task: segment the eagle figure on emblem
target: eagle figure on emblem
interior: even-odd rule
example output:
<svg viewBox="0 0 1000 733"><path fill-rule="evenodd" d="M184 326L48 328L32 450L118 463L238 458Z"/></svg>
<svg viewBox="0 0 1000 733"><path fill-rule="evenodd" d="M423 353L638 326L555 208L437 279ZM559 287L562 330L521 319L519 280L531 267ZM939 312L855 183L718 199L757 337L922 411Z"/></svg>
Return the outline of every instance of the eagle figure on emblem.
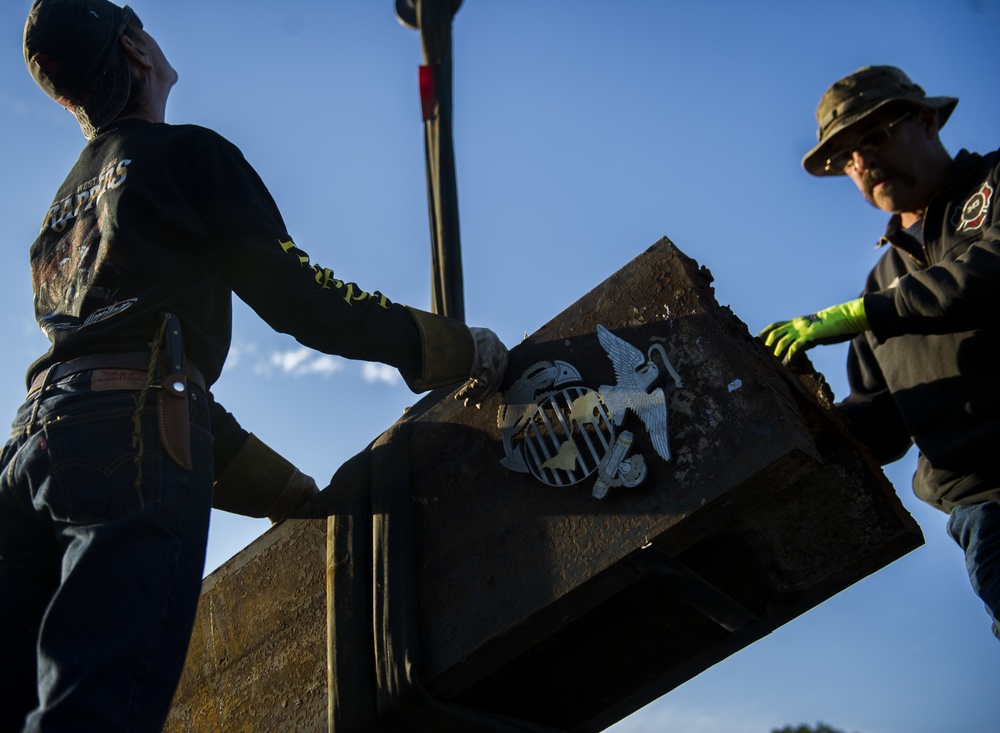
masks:
<svg viewBox="0 0 1000 733"><path fill-rule="evenodd" d="M616 385L601 385L599 390L615 425L622 425L627 409L633 411L642 421L659 456L665 461L671 459L668 441L666 400L664 391L660 386L650 392L649 388L660 374L660 369L652 358L653 351L659 351L665 368L673 379L677 387L682 386L680 377L672 366L661 344L653 344L646 356L637 348L615 335L598 323L597 332L600 342L612 362L617 380Z"/></svg>

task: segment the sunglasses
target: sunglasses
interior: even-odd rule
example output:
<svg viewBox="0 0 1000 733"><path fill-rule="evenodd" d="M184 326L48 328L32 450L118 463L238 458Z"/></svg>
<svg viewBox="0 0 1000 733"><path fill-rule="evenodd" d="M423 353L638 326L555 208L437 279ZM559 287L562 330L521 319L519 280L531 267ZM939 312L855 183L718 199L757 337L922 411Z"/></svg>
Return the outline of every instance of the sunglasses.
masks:
<svg viewBox="0 0 1000 733"><path fill-rule="evenodd" d="M847 173L854 165L854 152L859 151L867 153L876 152L887 144L892 137L894 127L913 115L916 110L912 109L897 119L887 124L873 128L864 134L848 148L842 149L826 160L824 171L831 173Z"/></svg>

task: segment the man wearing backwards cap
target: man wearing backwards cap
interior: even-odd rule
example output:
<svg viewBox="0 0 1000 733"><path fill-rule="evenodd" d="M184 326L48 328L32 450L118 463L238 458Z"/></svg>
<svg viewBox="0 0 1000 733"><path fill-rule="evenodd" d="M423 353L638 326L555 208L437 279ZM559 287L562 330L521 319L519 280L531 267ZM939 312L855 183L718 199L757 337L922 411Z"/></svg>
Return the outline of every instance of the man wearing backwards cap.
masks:
<svg viewBox="0 0 1000 733"><path fill-rule="evenodd" d="M1000 228L996 191L1000 183L1000 151L982 155L961 150L953 160L937 136L959 100L949 97L929 97L900 70L890 66L865 67L834 84L821 98L817 111L819 143L802 159L805 170L816 176L849 176L870 204L892 215L879 246L889 245L868 278L860 298L806 316L768 326L760 335L777 356L787 360L818 344L851 340L847 366L851 394L838 406L853 432L883 464L901 458L913 443L921 451L912 487L919 498L949 514L947 530L963 549L973 587L986 604L996 636L1000 636L1000 391L995 387L997 347L1000 342Z"/></svg>
<svg viewBox="0 0 1000 733"><path fill-rule="evenodd" d="M231 338L231 297L234 292L275 328L322 352L395 365L414 392L465 382L457 396L479 403L497 389L506 366L506 349L492 332L394 303L378 292L368 293L316 264L293 242L265 186L234 145L205 128L164 123L166 100L178 76L132 10L103 0L34 0L23 34L28 71L45 92L76 115L88 143L44 214L40 233L30 250L36 317L53 346L28 369L28 391L0 460L0 731L160 732L182 669L200 590L213 481L220 453L233 463L216 482L216 502L231 470L238 476L227 483L254 487L257 470L241 469L247 448L231 436L247 436L207 392L221 372ZM251 464L290 482L288 467L251 444ZM286 512L290 498L281 491L258 502L261 513Z"/></svg>

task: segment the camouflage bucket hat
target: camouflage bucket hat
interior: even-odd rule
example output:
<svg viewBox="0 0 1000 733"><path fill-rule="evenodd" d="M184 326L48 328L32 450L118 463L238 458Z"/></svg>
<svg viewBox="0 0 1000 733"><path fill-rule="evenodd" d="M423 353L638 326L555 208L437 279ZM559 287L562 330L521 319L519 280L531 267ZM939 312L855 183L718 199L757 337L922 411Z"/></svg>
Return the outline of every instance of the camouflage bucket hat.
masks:
<svg viewBox="0 0 1000 733"><path fill-rule="evenodd" d="M843 175L839 172L823 170L829 156L828 143L833 137L850 126L856 124L890 103L903 102L919 107L940 110L939 126L943 126L960 100L952 97L927 97L923 89L912 81L902 70L892 66L869 66L861 69L833 84L823 95L816 110L816 117L818 124L818 144L803 157L802 164L805 170L815 176Z"/></svg>
<svg viewBox="0 0 1000 733"><path fill-rule="evenodd" d="M35 0L26 21L23 40L24 59L30 74L45 93L75 114L85 136L90 139L118 116L128 100L131 80L128 61L119 41L130 20L141 25L129 6L120 7L106 0Z"/></svg>

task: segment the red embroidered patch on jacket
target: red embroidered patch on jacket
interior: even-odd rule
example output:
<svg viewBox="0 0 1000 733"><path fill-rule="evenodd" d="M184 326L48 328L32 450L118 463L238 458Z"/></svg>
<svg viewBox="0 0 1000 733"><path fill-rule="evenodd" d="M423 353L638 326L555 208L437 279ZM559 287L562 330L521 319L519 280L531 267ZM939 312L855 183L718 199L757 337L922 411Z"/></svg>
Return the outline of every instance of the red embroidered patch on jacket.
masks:
<svg viewBox="0 0 1000 733"><path fill-rule="evenodd" d="M984 182L978 191L968 198L963 206L955 211L952 217L952 222L958 232L965 231L971 231L982 227L987 217L994 189L990 186L988 182Z"/></svg>

